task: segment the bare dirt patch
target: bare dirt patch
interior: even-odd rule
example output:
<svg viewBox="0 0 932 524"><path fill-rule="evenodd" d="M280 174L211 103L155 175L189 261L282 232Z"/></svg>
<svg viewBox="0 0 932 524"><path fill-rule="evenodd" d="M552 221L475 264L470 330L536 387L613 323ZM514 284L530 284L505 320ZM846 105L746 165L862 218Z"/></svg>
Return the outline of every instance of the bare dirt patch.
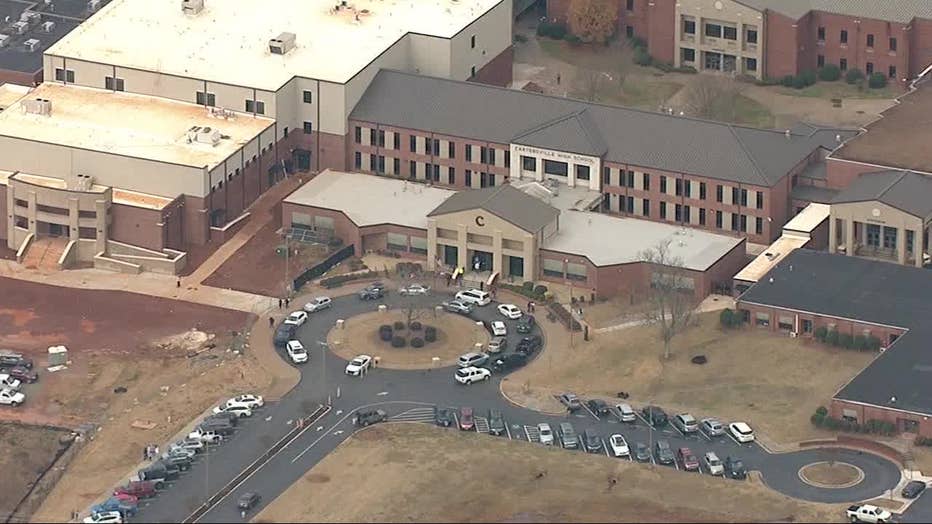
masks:
<svg viewBox="0 0 932 524"><path fill-rule="evenodd" d="M791 499L775 492L756 481L727 482L715 477L684 474L673 470L578 453L570 457L562 450L475 434L450 431L419 424L390 424L360 432L378 437L362 442L355 436L323 460L257 516L255 522L370 522L374 521L455 522L795 522L824 522L837 520L843 508L833 505L815 504ZM307 484L310 476L326 476L330 482ZM612 489L610 479L618 480Z"/></svg>
<svg viewBox="0 0 932 524"><path fill-rule="evenodd" d="M447 366L455 364L459 356L474 349L474 343L488 344L489 338L487 331L478 327L474 321L460 315L445 313L436 314L433 310L418 310L416 318L423 326L434 326L437 330L437 340L420 348L410 347L410 339L414 336L423 337L423 328L419 333L407 329L403 332L408 344L402 348L393 348L390 343L381 340L378 333L380 325L393 325L395 321L407 322L407 309L391 309L385 312L372 312L347 319L344 329L333 328L328 335L328 342L332 350L341 357L348 360L362 353L381 358L378 366L395 369L423 369L438 366ZM433 361L434 356L440 359L437 365Z"/></svg>
<svg viewBox="0 0 932 524"><path fill-rule="evenodd" d="M805 481L819 486L830 487L846 487L856 483L859 479L863 478L863 472L853 465L841 462L821 462L804 466L799 473L801 477Z"/></svg>
<svg viewBox="0 0 932 524"><path fill-rule="evenodd" d="M68 435L67 431L51 427L31 426L12 423L2 423L0 427L0 469L3 473L0 477L0 517L7 521L9 515L28 492L29 488L36 480L55 460L62 445L62 438Z"/></svg>

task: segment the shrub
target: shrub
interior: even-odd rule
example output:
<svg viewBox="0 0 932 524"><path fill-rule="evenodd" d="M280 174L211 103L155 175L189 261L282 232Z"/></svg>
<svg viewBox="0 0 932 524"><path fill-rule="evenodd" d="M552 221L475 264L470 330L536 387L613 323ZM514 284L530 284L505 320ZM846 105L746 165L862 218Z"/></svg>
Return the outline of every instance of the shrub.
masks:
<svg viewBox="0 0 932 524"><path fill-rule="evenodd" d="M682 67L674 68L674 72L689 74L697 74L698 70L694 67L690 66L680 66Z"/></svg>
<svg viewBox="0 0 932 524"><path fill-rule="evenodd" d="M534 288L534 293L537 295L541 295L541 296L545 295L548 291L548 290L547 286L543 285L536 285Z"/></svg>
<svg viewBox="0 0 932 524"><path fill-rule="evenodd" d="M796 76L793 80L792 87L795 89L802 89L806 87L807 87L806 81L804 77L800 76Z"/></svg>
<svg viewBox="0 0 932 524"><path fill-rule="evenodd" d="M827 64L819 70L818 76L820 80L828 82L833 82L839 80L841 76L841 70L837 65L833 64Z"/></svg>
<svg viewBox="0 0 932 524"><path fill-rule="evenodd" d="M828 332L827 328L825 326L821 326L816 328L814 332L814 338L820 342L824 343L826 341L826 337Z"/></svg>
<svg viewBox="0 0 932 524"><path fill-rule="evenodd" d="M844 348L849 349L853 349L854 345L853 341L854 337L851 334L845 333L839 335L838 345Z"/></svg>
<svg viewBox="0 0 932 524"><path fill-rule="evenodd" d="M382 325L379 329L379 336L381 340L387 342L393 339L393 331L392 326L388 325Z"/></svg>
<svg viewBox="0 0 932 524"><path fill-rule="evenodd" d="M673 63L655 61L653 64L654 67L663 72L672 72L674 69Z"/></svg>
<svg viewBox="0 0 932 524"><path fill-rule="evenodd" d="M418 321L412 321L409 325L409 329L413 331L420 331L422 328L422 324Z"/></svg>
<svg viewBox="0 0 932 524"><path fill-rule="evenodd" d="M535 285L534 285L533 281L524 281L521 286L525 291L533 293Z"/></svg>
<svg viewBox="0 0 932 524"><path fill-rule="evenodd" d="M858 335L853 338L853 344L852 348L857 350L862 351L867 349L867 337L862 335Z"/></svg>
<svg viewBox="0 0 932 524"><path fill-rule="evenodd" d="M415 337L410 341L410 345L415 348L420 348L424 346L424 340L418 337Z"/></svg>
<svg viewBox="0 0 932 524"><path fill-rule="evenodd" d="M628 38L628 42L631 47L636 50L641 49L646 50L647 44L645 40L640 37L635 36Z"/></svg>
<svg viewBox="0 0 932 524"><path fill-rule="evenodd" d="M781 84L785 87L793 87L796 77L793 75L787 75L781 78Z"/></svg>
<svg viewBox="0 0 932 524"><path fill-rule="evenodd" d="M634 62L639 65L644 66L650 66L653 60L649 53L643 48L636 48L634 54Z"/></svg>
<svg viewBox="0 0 932 524"><path fill-rule="evenodd" d="M560 23L554 23L542 22L538 25L537 32L538 36L545 36L553 39L560 40L564 38L567 33L567 29L565 25Z"/></svg>
<svg viewBox="0 0 932 524"><path fill-rule="evenodd" d="M845 79L846 83L851 84L857 84L864 80L864 75L861 70L856 68L852 68L847 71L845 75Z"/></svg>
<svg viewBox="0 0 932 524"><path fill-rule="evenodd" d="M733 318L734 314L731 309L723 309L720 314L720 323L722 327L728 328L732 327L734 322Z"/></svg>
<svg viewBox="0 0 932 524"><path fill-rule="evenodd" d="M868 336L867 339L867 349L874 351L879 350L881 343L880 339L874 336Z"/></svg>
<svg viewBox="0 0 932 524"><path fill-rule="evenodd" d="M806 87L813 85L817 82L818 78L816 72L811 70L807 70L802 72L798 77L801 81L805 88Z"/></svg>
<svg viewBox="0 0 932 524"><path fill-rule="evenodd" d="M424 337L425 341L429 343L436 341L437 335L436 328L432 326L426 326L424 330Z"/></svg>
<svg viewBox="0 0 932 524"><path fill-rule="evenodd" d="M828 415L828 409L824 406L819 406L816 410L816 414L822 417L824 417Z"/></svg>
<svg viewBox="0 0 932 524"><path fill-rule="evenodd" d="M392 339L391 343L392 347L397 348L401 348L405 347L406 343L406 341L404 337L395 335Z"/></svg>
<svg viewBox="0 0 932 524"><path fill-rule="evenodd" d="M835 330L830 330L827 334L824 342L833 346L838 346L839 342L839 333Z"/></svg>
<svg viewBox="0 0 932 524"><path fill-rule="evenodd" d="M396 331L400 331L405 329L405 323L401 321L395 321L393 325Z"/></svg>
<svg viewBox="0 0 932 524"><path fill-rule="evenodd" d="M564 37L563 39L568 43L572 45L578 45L582 43L582 41L580 37L576 35L571 33L567 33Z"/></svg>
<svg viewBox="0 0 932 524"><path fill-rule="evenodd" d="M366 272L346 274L338 275L321 279L319 284L323 287L329 289L341 286L345 283L358 280L372 279L381 277L377 271L366 271Z"/></svg>
<svg viewBox="0 0 932 524"><path fill-rule="evenodd" d="M884 74L877 72L871 74L868 80L868 86L872 89L880 89L886 87L887 83L887 78Z"/></svg>
<svg viewBox="0 0 932 524"><path fill-rule="evenodd" d="M518 286L507 284L497 284L500 288L509 290L515 293L529 298L538 301L544 301L545 297L541 294L535 293L533 287L533 283L531 283L530 291L527 286Z"/></svg>
<svg viewBox="0 0 932 524"><path fill-rule="evenodd" d="M932 446L932 438L917 436L914 440L914 444L918 446Z"/></svg>

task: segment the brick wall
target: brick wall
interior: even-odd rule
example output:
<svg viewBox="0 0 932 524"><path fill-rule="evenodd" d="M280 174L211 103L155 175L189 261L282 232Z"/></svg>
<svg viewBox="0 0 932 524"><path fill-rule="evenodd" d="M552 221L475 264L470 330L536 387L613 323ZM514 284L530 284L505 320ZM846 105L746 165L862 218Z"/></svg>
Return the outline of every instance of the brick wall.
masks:
<svg viewBox="0 0 932 524"><path fill-rule="evenodd" d="M675 0L651 0L648 4L648 10L647 35L640 35L647 40L649 53L656 60L669 63L674 63L676 30Z"/></svg>
<svg viewBox="0 0 932 524"><path fill-rule="evenodd" d="M765 51L764 60L764 73L767 78L780 78L787 75L795 75L797 70L797 57L798 49L796 21L772 11L766 11L765 33L764 38Z"/></svg>
<svg viewBox="0 0 932 524"><path fill-rule="evenodd" d="M888 168L858 162L832 158L827 158L827 187L835 189L843 189L850 185L860 174L870 173L884 170Z"/></svg>
<svg viewBox="0 0 932 524"><path fill-rule="evenodd" d="M514 50L513 46L510 46L495 57L479 70L474 77L470 78L469 81L498 86L503 87L507 87L512 83L513 77L513 72Z"/></svg>
<svg viewBox="0 0 932 524"><path fill-rule="evenodd" d="M9 83L31 87L40 83L43 81L43 76L41 68L38 72L32 73L27 73L19 71L0 69L0 84Z"/></svg>
<svg viewBox="0 0 932 524"><path fill-rule="evenodd" d="M913 19L912 28L909 34L910 38L909 61L910 73L910 77L914 78L927 67L932 64L932 19Z"/></svg>
<svg viewBox="0 0 932 524"><path fill-rule="evenodd" d="M782 331L778 324L780 317L791 317L795 323L795 315L799 316L799 337L812 337L812 333L806 333L803 329L803 320L811 320L813 332L820 327L831 328L832 324L840 334L849 334L853 336L866 334L865 329L870 335L879 338L883 345L890 344L891 336L898 337L907 331L901 328L875 325L873 324L811 313L795 312L782 308L745 303L738 300L737 309L749 312L749 322L752 327L773 332ZM769 314L769 326L758 325L756 321L758 313ZM767 285L765 282L757 285Z"/></svg>
<svg viewBox="0 0 932 524"><path fill-rule="evenodd" d="M905 429L904 421L914 421L918 423L918 435L926 437L932 437L932 420L925 416L880 406L868 405L841 400L833 399L829 410L832 417L841 418L846 410L851 410L856 413L859 422L864 422L868 420L880 420L895 424L899 432Z"/></svg>

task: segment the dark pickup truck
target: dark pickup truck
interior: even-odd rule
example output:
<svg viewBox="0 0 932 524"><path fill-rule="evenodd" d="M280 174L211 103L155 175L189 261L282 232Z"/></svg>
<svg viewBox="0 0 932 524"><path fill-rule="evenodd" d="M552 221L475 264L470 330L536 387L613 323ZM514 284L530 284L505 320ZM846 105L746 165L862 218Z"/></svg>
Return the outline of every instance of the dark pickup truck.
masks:
<svg viewBox="0 0 932 524"><path fill-rule="evenodd" d="M374 410L360 411L354 416L353 423L359 427L365 427L377 423L386 421L388 417L386 412L380 409Z"/></svg>

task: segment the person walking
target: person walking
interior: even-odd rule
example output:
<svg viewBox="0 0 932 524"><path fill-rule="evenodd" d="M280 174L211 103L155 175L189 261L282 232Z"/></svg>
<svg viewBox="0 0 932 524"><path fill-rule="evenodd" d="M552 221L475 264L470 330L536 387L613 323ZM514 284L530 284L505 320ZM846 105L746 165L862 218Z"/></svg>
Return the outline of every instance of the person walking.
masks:
<svg viewBox="0 0 932 524"><path fill-rule="evenodd" d="M283 306L284 302L283 299L279 298L278 301L278 308L281 310Z"/></svg>
<svg viewBox="0 0 932 524"><path fill-rule="evenodd" d="M270 328L274 326L274 318L270 316L269 319L269 326Z"/></svg>
<svg viewBox="0 0 932 524"><path fill-rule="evenodd" d="M285 298L285 306L287 309L290 305L290 298Z"/></svg>

